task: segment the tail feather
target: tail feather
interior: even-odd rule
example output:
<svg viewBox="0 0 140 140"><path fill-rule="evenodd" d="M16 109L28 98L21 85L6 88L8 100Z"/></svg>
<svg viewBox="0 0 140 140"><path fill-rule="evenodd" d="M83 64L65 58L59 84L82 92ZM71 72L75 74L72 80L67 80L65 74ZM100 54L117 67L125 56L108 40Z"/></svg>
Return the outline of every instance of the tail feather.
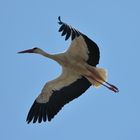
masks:
<svg viewBox="0 0 140 140"><path fill-rule="evenodd" d="M91 83L93 85L97 88L101 86L103 82L104 83L107 79L107 71L105 69L101 68L92 67L90 70L92 73L92 78L93 76L95 80L93 80L93 79L89 77L87 78Z"/></svg>

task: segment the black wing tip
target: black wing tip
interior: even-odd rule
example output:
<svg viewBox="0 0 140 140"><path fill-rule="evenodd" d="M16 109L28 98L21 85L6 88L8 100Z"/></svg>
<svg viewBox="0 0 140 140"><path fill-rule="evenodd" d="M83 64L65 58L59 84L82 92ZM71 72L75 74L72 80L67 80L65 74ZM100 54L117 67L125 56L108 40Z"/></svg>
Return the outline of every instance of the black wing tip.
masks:
<svg viewBox="0 0 140 140"><path fill-rule="evenodd" d="M47 120L47 103L39 103L35 100L33 104L30 109L29 114L28 112L27 119L26 120L27 124L32 123L30 122L37 123L35 122L41 123L42 121L46 122Z"/></svg>
<svg viewBox="0 0 140 140"><path fill-rule="evenodd" d="M48 121L49 122L52 120L57 113L58 111L52 109L52 104L51 106L49 102L47 103L39 103L35 100L29 111L29 113L28 113L26 121L27 123L28 124L32 122L33 123L37 123L37 122L39 123Z"/></svg>
<svg viewBox="0 0 140 140"><path fill-rule="evenodd" d="M61 21L61 16L58 16L58 22L60 25L63 24L62 19Z"/></svg>
<svg viewBox="0 0 140 140"><path fill-rule="evenodd" d="M76 36L77 37L81 35L83 35L83 34L71 26L67 24L64 22L63 23L60 16L58 16L58 18L59 22L58 20L59 25L61 25L58 31L63 33L61 35L61 36L65 36L65 40L68 40L71 36L71 40L74 40Z"/></svg>
<svg viewBox="0 0 140 140"><path fill-rule="evenodd" d="M30 121L26 119L27 124L28 124L32 121Z"/></svg>

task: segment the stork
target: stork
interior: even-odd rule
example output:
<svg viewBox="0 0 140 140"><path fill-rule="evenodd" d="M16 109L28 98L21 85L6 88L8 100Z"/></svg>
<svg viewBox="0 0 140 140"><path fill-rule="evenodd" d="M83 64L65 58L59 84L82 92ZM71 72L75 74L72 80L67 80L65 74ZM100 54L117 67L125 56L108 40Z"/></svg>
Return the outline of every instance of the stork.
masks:
<svg viewBox="0 0 140 140"><path fill-rule="evenodd" d="M58 32L62 32L61 36L65 36L65 40L68 40L71 36L71 43L69 48L64 53L56 54L50 54L46 52L39 48L35 48L22 51L18 52L19 53L33 53L42 55L46 57L54 60L59 63L62 67L62 71L61 75L57 78L53 80L46 83L43 88L41 92L34 102L30 109L26 119L27 123L33 122L34 123L38 122L41 123L42 121L46 122L47 120L49 121L61 110L63 106L81 95L92 85L95 87L98 87L103 86L116 93L117 92L119 91L117 87L107 82L106 77L107 79L107 73L105 69L96 67L97 64L99 63L100 53L99 49L96 43L89 38L84 34L71 26L63 22L62 22L60 15L58 18L60 27Z"/></svg>

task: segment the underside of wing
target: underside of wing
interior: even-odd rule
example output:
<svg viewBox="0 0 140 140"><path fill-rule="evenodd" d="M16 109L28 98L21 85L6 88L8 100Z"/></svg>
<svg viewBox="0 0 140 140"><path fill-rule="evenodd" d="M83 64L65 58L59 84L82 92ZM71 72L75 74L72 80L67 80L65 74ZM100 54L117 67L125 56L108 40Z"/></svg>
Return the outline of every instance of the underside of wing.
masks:
<svg viewBox="0 0 140 140"><path fill-rule="evenodd" d="M58 18L59 22L57 22L61 25L59 29L60 30L58 31L63 33L60 35L65 36L65 40L68 40L70 36L72 41L73 39L74 41L75 37L77 37L82 34L82 33L77 30L69 25L61 21L60 15Z"/></svg>
<svg viewBox="0 0 140 140"><path fill-rule="evenodd" d="M99 49L96 43L89 38L85 35L76 29L69 25L61 21L60 17L58 17L59 21L58 23L60 24L59 32L62 32L61 36L65 36L65 40L67 40L71 37L72 42L71 43L69 50L68 48L69 53L73 54L71 55L79 56L83 57L87 62L89 64L93 66L95 66L99 63L100 53Z"/></svg>
<svg viewBox="0 0 140 140"><path fill-rule="evenodd" d="M65 104L69 102L78 97L88 89L91 85L87 79L83 77L75 76L77 75L70 73L72 72L68 73L62 72L66 74L62 74L59 78L46 84L43 89L42 92L34 102L28 114L27 118L27 122L30 123L32 120L34 124L37 120L40 124L43 120L45 122L46 120L51 121L51 120L61 109ZM71 80L68 80L69 79Z"/></svg>

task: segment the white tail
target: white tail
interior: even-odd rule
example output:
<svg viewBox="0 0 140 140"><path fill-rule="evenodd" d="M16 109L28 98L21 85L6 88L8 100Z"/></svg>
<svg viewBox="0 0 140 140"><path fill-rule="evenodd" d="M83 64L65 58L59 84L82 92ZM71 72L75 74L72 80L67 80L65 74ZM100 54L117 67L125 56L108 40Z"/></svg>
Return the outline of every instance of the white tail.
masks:
<svg viewBox="0 0 140 140"><path fill-rule="evenodd" d="M94 78L87 77L87 78L91 83L93 85L97 88L103 84L107 79L107 71L106 70L102 68L101 68L92 67L88 68L91 73L92 71L92 77Z"/></svg>
<svg viewBox="0 0 140 140"><path fill-rule="evenodd" d="M89 73L86 75L85 76L91 83L91 84L97 88L102 85L110 90L111 90L116 93L117 92L119 92L119 89L115 86L111 84L106 81L107 77L107 73L105 69L93 67L91 66L87 66L87 69Z"/></svg>

